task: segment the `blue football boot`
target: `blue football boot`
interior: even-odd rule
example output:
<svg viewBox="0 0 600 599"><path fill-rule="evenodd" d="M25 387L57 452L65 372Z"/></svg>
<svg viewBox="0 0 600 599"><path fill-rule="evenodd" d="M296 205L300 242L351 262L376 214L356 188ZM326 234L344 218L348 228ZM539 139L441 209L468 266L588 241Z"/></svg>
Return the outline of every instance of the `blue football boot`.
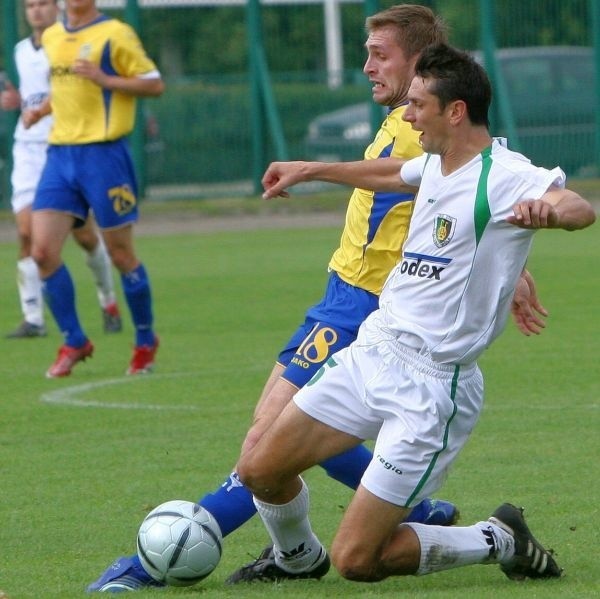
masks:
<svg viewBox="0 0 600 599"><path fill-rule="evenodd" d="M165 585L153 579L143 568L137 556L131 556L129 557L122 557L113 562L101 576L87 587L87 592L100 592L115 593L133 591L153 587L164 587Z"/></svg>

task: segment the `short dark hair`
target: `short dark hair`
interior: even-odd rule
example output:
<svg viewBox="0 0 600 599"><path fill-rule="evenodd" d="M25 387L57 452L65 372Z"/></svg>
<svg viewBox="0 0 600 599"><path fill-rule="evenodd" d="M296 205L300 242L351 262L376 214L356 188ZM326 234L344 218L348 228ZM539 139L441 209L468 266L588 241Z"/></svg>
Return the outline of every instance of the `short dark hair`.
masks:
<svg viewBox="0 0 600 599"><path fill-rule="evenodd" d="M381 11L367 18L366 23L367 34L387 26L393 26L396 30L396 42L403 51L407 60L418 54L427 46L447 41L447 27L443 20L427 7L413 4L400 4Z"/></svg>
<svg viewBox="0 0 600 599"><path fill-rule="evenodd" d="M465 102L470 121L475 125L484 125L489 128L489 109L492 97L492 92L489 79L484 69L467 53L442 43L430 46L424 50L417 62L415 68L416 75L423 78L433 78L435 82L429 91L438 97L442 109L454 100L461 100Z"/></svg>

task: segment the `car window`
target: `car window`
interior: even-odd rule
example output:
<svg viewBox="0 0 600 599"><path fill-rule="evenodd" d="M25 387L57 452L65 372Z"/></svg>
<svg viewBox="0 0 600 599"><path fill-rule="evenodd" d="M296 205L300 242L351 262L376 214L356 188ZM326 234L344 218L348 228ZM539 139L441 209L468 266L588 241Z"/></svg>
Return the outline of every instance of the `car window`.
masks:
<svg viewBox="0 0 600 599"><path fill-rule="evenodd" d="M528 57L526 58L512 59L502 62L502 67L508 88L513 98L533 98L541 96L545 96L553 92L553 79L552 66L547 58Z"/></svg>

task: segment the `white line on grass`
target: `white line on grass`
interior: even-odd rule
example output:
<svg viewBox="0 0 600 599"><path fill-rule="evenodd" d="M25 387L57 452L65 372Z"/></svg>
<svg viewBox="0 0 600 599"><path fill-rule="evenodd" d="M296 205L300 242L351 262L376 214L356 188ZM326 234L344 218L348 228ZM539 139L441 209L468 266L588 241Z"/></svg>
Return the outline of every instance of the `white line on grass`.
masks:
<svg viewBox="0 0 600 599"><path fill-rule="evenodd" d="M176 411L194 411L200 408L196 406L184 405L164 405L137 403L103 402L94 400L79 399L79 396L99 388L133 383L148 380L147 376L129 376L77 385L48 392L41 395L40 401L48 404L98 408L119 409L161 410ZM172 373L160 375L155 374L149 375L152 379L161 378L173 378L185 376L190 376L190 373Z"/></svg>

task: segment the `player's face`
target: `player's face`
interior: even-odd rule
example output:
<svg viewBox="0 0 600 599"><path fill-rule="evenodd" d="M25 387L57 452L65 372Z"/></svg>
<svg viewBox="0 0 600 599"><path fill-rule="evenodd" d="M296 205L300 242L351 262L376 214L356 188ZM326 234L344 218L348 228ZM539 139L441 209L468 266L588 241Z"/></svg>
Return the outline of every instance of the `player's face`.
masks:
<svg viewBox="0 0 600 599"><path fill-rule="evenodd" d="M58 6L55 0L25 0L25 15L28 23L32 29L41 31L56 22L58 14Z"/></svg>
<svg viewBox="0 0 600 599"><path fill-rule="evenodd" d="M96 0L66 0L65 3L67 11L70 12L80 14L86 14L96 9Z"/></svg>
<svg viewBox="0 0 600 599"><path fill-rule="evenodd" d="M394 26L390 25L375 30L370 33L365 44L368 54L363 70L372 84L372 92L373 100L379 104L385 106L396 107L405 101L410 82L414 74L414 67L417 57L407 60L403 51L397 43L397 32Z"/></svg>
<svg viewBox="0 0 600 599"><path fill-rule="evenodd" d="M412 79L408 93L408 105L403 115L403 119L411 124L413 129L421 132L419 141L426 153L443 154L447 146L449 128L448 115L448 108L441 110L438 97L429 91L428 86L432 85L432 81L417 76Z"/></svg>

